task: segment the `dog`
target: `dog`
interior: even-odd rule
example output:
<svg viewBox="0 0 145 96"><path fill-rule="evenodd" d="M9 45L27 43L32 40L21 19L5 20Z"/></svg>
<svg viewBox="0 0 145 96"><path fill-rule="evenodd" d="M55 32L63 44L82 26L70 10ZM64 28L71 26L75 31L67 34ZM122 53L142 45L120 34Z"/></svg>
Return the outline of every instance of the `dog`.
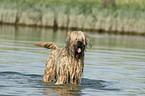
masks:
<svg viewBox="0 0 145 96"><path fill-rule="evenodd" d="M73 32L68 32L67 35L65 45L63 48L59 48L55 43L51 42L46 42L38 43L35 45L43 47L50 49L52 49L50 54L46 62L46 67L43 78L43 82L55 82L55 84L69 84L67 83L76 84L80 84L81 80L82 72L83 74L84 64L84 52L86 47L89 46L91 47L91 43L88 35L81 31L71 31Z"/></svg>

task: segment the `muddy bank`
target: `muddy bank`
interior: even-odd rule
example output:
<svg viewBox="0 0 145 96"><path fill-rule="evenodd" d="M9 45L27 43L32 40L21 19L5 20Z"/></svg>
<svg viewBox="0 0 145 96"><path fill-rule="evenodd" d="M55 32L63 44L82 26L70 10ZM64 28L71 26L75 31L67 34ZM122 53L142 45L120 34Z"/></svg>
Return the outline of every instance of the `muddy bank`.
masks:
<svg viewBox="0 0 145 96"><path fill-rule="evenodd" d="M98 5L97 7L92 6L88 5L78 5L72 4L74 5L70 6L66 4L42 4L26 2L25 0L21 0L17 3L15 2L11 2L11 4L7 5L7 2L3 3L1 3L0 11L0 24L10 24L17 25L36 26L44 27L63 28L71 29L86 30L104 32L114 32L118 33L137 34L145 34L145 29L144 24L145 26L145 20L144 15L145 17L145 11L140 9L141 10L135 10L129 9L127 10L118 8L117 6L115 10L114 7L111 7L105 8Z"/></svg>

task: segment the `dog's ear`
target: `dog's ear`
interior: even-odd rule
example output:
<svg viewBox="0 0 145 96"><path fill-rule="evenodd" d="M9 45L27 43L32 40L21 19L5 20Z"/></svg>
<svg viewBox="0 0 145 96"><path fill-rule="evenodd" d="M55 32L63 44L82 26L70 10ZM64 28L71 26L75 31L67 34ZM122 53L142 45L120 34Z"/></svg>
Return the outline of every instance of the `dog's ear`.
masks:
<svg viewBox="0 0 145 96"><path fill-rule="evenodd" d="M84 32L85 38L85 42L87 47L90 46L88 47L92 48L91 40L90 40L89 36L85 33Z"/></svg>
<svg viewBox="0 0 145 96"><path fill-rule="evenodd" d="M67 33L66 42L66 46L67 48L70 44L70 36L71 32L69 32Z"/></svg>

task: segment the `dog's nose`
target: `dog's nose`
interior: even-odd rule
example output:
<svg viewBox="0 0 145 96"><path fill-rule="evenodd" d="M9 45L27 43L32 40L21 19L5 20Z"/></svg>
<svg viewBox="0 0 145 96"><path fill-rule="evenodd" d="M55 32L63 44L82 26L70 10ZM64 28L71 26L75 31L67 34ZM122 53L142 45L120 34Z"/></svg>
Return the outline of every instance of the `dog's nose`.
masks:
<svg viewBox="0 0 145 96"><path fill-rule="evenodd" d="M83 46L84 44L82 41L78 41L77 44L79 46Z"/></svg>

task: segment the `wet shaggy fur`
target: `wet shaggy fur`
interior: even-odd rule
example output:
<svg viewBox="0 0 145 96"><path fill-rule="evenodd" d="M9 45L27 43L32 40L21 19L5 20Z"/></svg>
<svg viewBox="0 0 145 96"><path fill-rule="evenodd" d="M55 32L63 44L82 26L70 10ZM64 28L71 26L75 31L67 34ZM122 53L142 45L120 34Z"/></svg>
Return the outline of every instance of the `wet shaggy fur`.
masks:
<svg viewBox="0 0 145 96"><path fill-rule="evenodd" d="M52 42L44 42L36 44L38 46L44 47L47 48L52 49L52 50L48 58L46 63L46 67L43 78L43 82L56 82L56 84L68 84L66 83L78 84L80 83L82 74L83 73L84 63L84 52L87 45L91 45L89 37L84 33L80 31L74 31L72 32L68 32L65 44L66 45L62 48L58 48L58 46Z"/></svg>

